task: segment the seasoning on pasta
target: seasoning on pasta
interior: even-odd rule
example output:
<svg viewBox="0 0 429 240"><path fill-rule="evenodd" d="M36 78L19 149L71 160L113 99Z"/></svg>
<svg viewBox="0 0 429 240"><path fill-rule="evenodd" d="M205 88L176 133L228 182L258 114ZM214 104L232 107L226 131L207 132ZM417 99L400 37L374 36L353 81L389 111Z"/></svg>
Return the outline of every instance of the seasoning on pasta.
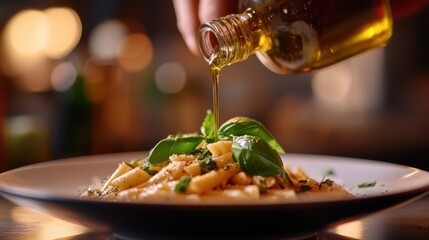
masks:
<svg viewBox="0 0 429 240"><path fill-rule="evenodd" d="M263 125L255 120L244 117L233 118L222 124L214 135L216 127L211 124L212 112L208 111L201 128L201 134L192 134L169 136L161 141L150 151L148 156L131 162L122 162L104 182L89 188L80 195L83 198L95 198L113 201L172 201L179 200L203 202L216 201L220 199L231 201L280 200L296 200L299 195L318 193L328 193L343 197L353 197L343 187L328 178L317 181L311 178L300 168L293 171L288 167L284 165L280 156L284 151L274 138Z"/></svg>

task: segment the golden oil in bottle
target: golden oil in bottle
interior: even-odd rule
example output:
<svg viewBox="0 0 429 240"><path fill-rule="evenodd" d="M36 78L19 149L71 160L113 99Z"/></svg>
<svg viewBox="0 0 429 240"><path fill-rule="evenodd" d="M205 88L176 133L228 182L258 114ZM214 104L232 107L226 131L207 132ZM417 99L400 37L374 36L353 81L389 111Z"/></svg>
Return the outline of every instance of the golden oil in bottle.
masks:
<svg viewBox="0 0 429 240"><path fill-rule="evenodd" d="M283 74L306 72L322 68L340 61L372 48L386 45L392 34L392 21L389 0L383 0L241 0L239 4L240 14L233 14L203 23L199 30L199 45L202 55L209 63L213 74L214 102L214 111L217 122L219 118L218 97L219 72L223 66L246 60L250 55L255 54L266 67L275 72Z"/></svg>
<svg viewBox="0 0 429 240"><path fill-rule="evenodd" d="M243 12L239 14L234 14L207 22L202 24L199 30L199 45L201 53L208 62L221 67L244 60L255 53L263 64L273 71L284 74L310 71L330 65L369 49L386 45L392 34L392 22L389 0L362 0L356 1L344 0L243 0L239 2L239 7Z"/></svg>

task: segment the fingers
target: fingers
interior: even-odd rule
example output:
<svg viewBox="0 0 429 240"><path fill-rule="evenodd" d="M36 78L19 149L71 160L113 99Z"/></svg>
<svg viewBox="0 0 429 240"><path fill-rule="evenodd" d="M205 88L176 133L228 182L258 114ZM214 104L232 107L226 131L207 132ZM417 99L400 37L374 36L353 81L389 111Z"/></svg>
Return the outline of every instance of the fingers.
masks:
<svg viewBox="0 0 429 240"><path fill-rule="evenodd" d="M186 44L190 51L197 55L200 55L197 44L197 31L200 24L198 17L198 0L173 0L173 3L176 14L177 24L178 29L182 36Z"/></svg>
<svg viewBox="0 0 429 240"><path fill-rule="evenodd" d="M203 22L224 16L235 12L237 3L235 0L200 0L199 9L199 18L200 22Z"/></svg>
<svg viewBox="0 0 429 240"><path fill-rule="evenodd" d="M235 12L237 4L237 0L173 0L174 9L176 13L177 25L179 31L182 35L186 44L191 51L192 52L197 55L201 55L200 54L197 43L197 34L198 28L201 23L209 20L230 14Z"/></svg>

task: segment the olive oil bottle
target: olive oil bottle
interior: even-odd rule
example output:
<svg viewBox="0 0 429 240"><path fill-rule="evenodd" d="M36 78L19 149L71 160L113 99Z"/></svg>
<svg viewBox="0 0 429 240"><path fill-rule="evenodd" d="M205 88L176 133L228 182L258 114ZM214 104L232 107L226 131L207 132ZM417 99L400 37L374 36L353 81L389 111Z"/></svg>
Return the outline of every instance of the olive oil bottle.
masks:
<svg viewBox="0 0 429 240"><path fill-rule="evenodd" d="M256 54L260 61L268 68L274 72L284 74L289 74L313 71L330 65L372 48L385 46L392 34L392 21L389 0L240 0L239 5L240 14L233 14L203 23L199 29L199 47L203 56L210 66L213 74L213 86L214 112L217 123L219 114L218 103L219 72L224 66L246 60L251 54Z"/></svg>
<svg viewBox="0 0 429 240"><path fill-rule="evenodd" d="M202 55L210 64L215 65L219 68L244 60L255 53L263 64L271 70L278 73L287 74L312 71L335 63L369 49L386 45L392 34L392 22L389 0L249 0L241 0L238 7L242 13L225 16L202 24L199 30L199 45Z"/></svg>

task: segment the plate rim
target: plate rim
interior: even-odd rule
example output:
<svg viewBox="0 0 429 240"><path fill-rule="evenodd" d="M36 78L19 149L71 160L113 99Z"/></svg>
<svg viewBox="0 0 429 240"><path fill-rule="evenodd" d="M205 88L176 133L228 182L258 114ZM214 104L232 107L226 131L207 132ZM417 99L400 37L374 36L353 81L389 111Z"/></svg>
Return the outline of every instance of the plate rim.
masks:
<svg viewBox="0 0 429 240"><path fill-rule="evenodd" d="M285 201L273 202L269 201L265 202L235 202L215 204L211 203L199 203L183 201L162 202L150 201L108 201L97 199L82 199L77 197L65 196L34 189L31 189L19 186L9 186L2 184L1 179L2 175L10 174L31 169L56 166L62 166L65 164L71 165L94 164L94 161L97 163L109 162L110 163L124 161L116 158L121 155L123 159L126 156L144 156L149 153L146 151L138 151L134 152L126 152L118 153L98 154L72 157L31 164L0 173L0 195L16 197L40 201L79 203L88 203L92 204L97 203L109 204L144 205L151 205L177 207L177 206L200 207L235 207L240 206L251 207L287 205L290 206L304 206L310 204L330 204L359 201L366 199L370 200L389 197L412 196L417 197L421 195L429 194L429 184L415 188L411 188L405 191L384 193L384 194L362 196L344 199L331 198L305 201ZM429 176L429 172L418 168L396 163L365 159L339 156L327 155L308 154L296 153L287 153L282 155L282 160L287 162L287 156L291 156L294 158L323 158L323 160L335 161L362 162L366 162L372 164L380 164L384 166L391 166L401 168L406 168L412 170L416 170ZM90 158L98 159L96 160L90 160ZM106 159L101 159L104 157L109 157Z"/></svg>

